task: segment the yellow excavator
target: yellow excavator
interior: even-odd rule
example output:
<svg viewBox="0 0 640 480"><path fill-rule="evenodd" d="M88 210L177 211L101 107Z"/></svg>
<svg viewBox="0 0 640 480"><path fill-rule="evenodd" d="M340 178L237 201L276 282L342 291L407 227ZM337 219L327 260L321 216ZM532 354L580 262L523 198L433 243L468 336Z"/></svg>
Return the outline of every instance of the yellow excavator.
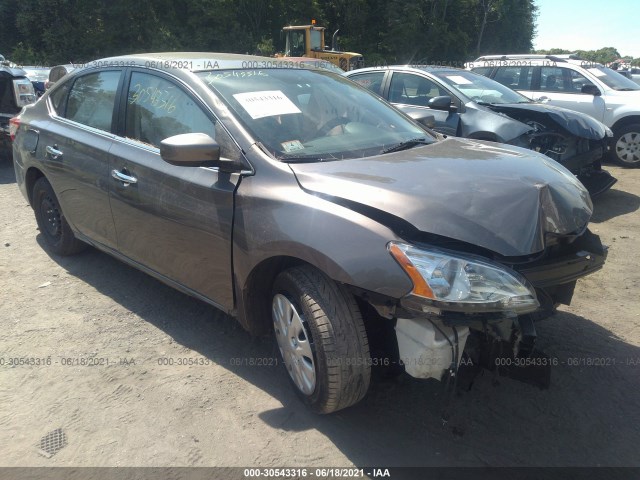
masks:
<svg viewBox="0 0 640 480"><path fill-rule="evenodd" d="M329 49L325 47L325 42L324 37L325 27L317 27L313 19L311 25L293 26L284 27L282 30L285 36L285 48L284 57L300 57L315 58L330 62L335 65L346 71L364 67L364 60L362 54L351 52L342 52L337 49L336 39L339 29L333 34L331 46L335 49Z"/></svg>

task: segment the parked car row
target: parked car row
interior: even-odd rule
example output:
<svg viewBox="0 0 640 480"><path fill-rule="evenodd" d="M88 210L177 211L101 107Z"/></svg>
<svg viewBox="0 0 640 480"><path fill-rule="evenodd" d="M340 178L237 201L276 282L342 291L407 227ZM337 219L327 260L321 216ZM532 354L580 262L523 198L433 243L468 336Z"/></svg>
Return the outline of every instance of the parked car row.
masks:
<svg viewBox="0 0 640 480"><path fill-rule="evenodd" d="M429 111L435 118L435 130L443 134L506 143L530 149L544 154L557 161L577 176L593 197L607 190L617 181L610 174L601 168L601 160L607 149L612 132L602 124L587 115L566 109L533 102L529 99L497 82L471 72L454 68L397 66L393 67L360 69L345 73L348 77L384 98L411 116L422 115Z"/></svg>
<svg viewBox="0 0 640 480"><path fill-rule="evenodd" d="M10 119L19 113L23 107L36 101L36 94L32 83L27 77L27 72L19 68L14 67L2 59L0 62L0 160L11 159L12 147L10 137Z"/></svg>
<svg viewBox="0 0 640 480"><path fill-rule="evenodd" d="M10 119L18 114L24 106L33 103L51 86L66 74L75 69L75 65L60 65L52 68L31 66L17 66L0 55L0 161L12 159L12 148L10 136Z"/></svg>
<svg viewBox="0 0 640 480"><path fill-rule="evenodd" d="M613 130L614 136L612 143L611 159L623 166L640 167L640 85L607 67L568 56L522 55L495 55L481 57L474 61L473 71L491 78L519 92L533 100L585 113L600 121Z"/></svg>
<svg viewBox="0 0 640 480"><path fill-rule="evenodd" d="M608 251L588 228L593 206L588 192L570 171L537 150L553 154L586 175L599 171L590 151L598 149L606 130L587 117L521 103L517 94L491 85L491 98L471 87L476 75L456 70L439 76L430 71L384 70L376 94L339 74L307 64L298 68L255 68L255 57L225 54L165 53L111 58L72 71L10 121L17 184L34 211L44 244L56 255L74 254L89 244L232 315L252 334L273 333L293 388L313 410L326 414L355 404L367 393L373 365L399 365L415 378L455 378L463 357L493 369L497 358L539 358L534 320L550 315L558 304L571 302L577 280L603 267ZM457 133L480 132L483 115L503 139L526 148L473 138L444 137L419 124L436 112L441 126ZM408 108L423 100L429 110L406 116L379 96ZM531 133L554 129L567 149L556 148L553 139ZM432 82L425 92L412 75Z"/></svg>

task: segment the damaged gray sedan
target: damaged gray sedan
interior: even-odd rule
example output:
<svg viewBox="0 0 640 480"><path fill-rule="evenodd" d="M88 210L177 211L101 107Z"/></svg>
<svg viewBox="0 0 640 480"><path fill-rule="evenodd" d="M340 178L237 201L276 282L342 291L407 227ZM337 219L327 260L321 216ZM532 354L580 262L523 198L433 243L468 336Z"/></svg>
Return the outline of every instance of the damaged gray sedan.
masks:
<svg viewBox="0 0 640 480"><path fill-rule="evenodd" d="M423 116L427 113L432 114L435 120L434 129L442 134L507 143L540 152L557 161L577 176L593 197L608 190L617 180L601 167L601 159L608 150L612 132L602 123L585 114L558 107L537 103L499 83L486 77L464 70L434 66L428 67L393 66L361 69L348 72L346 76L382 96L404 112L415 118Z"/></svg>
<svg viewBox="0 0 640 480"><path fill-rule="evenodd" d="M463 359L491 367L513 359L545 358L536 350L534 320L552 313L557 304L570 303L577 280L603 267L607 251L587 226L593 210L589 194L569 171L547 157L527 149L462 138L440 140L369 91L333 72L310 68L280 68L273 59L224 54L166 53L109 58L70 73L12 121L16 183L33 208L44 246L57 255L71 255L89 244L229 314L253 335L272 334L294 389L315 412L330 413L357 403L368 391L373 367L394 366L417 378L445 379L456 375Z"/></svg>

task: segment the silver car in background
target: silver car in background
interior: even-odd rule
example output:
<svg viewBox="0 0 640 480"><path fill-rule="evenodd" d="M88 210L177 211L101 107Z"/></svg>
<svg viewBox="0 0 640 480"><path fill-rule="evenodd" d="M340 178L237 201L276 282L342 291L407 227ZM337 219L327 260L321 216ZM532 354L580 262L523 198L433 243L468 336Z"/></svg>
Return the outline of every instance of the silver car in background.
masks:
<svg viewBox="0 0 640 480"><path fill-rule="evenodd" d="M640 167L640 85L609 68L593 62L579 59L572 55L491 55L480 57L467 65L469 69L493 79L513 89L534 100L585 113L600 121L610 128L614 134L610 156L611 160L625 167Z"/></svg>

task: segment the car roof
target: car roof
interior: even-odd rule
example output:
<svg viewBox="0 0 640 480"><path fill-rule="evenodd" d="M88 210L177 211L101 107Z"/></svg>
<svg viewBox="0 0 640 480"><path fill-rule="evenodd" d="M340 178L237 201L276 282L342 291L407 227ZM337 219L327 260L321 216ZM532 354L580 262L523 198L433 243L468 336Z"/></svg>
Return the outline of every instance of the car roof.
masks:
<svg viewBox="0 0 640 480"><path fill-rule="evenodd" d="M120 66L137 66L174 68L193 72L208 71L215 69L245 69L268 68L278 68L278 62L283 60L277 58L238 54L206 52L159 52L157 53L144 53L110 57L92 61L82 65L87 67L96 66ZM312 70L321 69L311 65L304 64L301 68Z"/></svg>
<svg viewBox="0 0 640 480"><path fill-rule="evenodd" d="M507 64L502 65L498 62L520 61L527 60L525 61L535 63L538 62L554 62L557 64L566 64L580 66L588 68L605 65L579 57L577 54L563 54L555 55L533 54L505 54L501 55L486 55L479 57L471 63L485 62L492 63L484 66L512 66ZM484 65L474 65L474 68L480 67ZM517 63L513 66L520 66Z"/></svg>
<svg viewBox="0 0 640 480"><path fill-rule="evenodd" d="M300 63L309 64L312 66L322 68L326 70L333 71L337 73L344 73L345 71L338 66L332 63L328 60L320 58L308 57L289 57L285 56L283 57L278 57L274 59L270 59L272 63L282 61L286 66L286 62L292 62L300 64Z"/></svg>
<svg viewBox="0 0 640 480"><path fill-rule="evenodd" d="M26 72L22 69L18 67L14 67L6 65L0 65L0 73L7 74L10 76L15 77L24 77L26 76Z"/></svg>
<svg viewBox="0 0 640 480"><path fill-rule="evenodd" d="M386 65L384 66L368 67L350 71L345 74L348 76L354 73L360 73L376 71L393 70L412 72L424 72L431 73L440 72L449 73L468 72L467 70L451 67L446 67L435 65Z"/></svg>

